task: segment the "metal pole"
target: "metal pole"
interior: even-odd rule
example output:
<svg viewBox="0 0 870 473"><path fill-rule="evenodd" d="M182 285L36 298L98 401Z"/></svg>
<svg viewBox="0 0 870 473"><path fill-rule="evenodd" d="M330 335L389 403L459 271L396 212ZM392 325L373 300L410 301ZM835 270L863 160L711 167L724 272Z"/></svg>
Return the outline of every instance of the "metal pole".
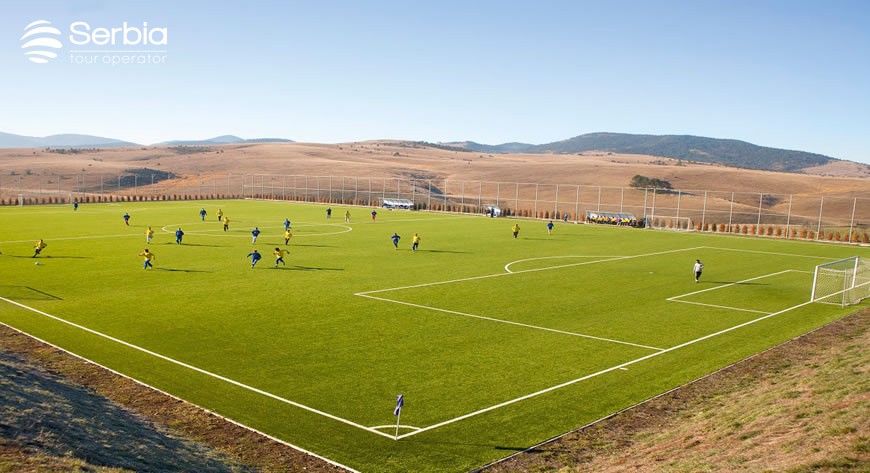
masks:
<svg viewBox="0 0 870 473"><path fill-rule="evenodd" d="M539 188L539 184L535 183L535 191L534 210L534 214L533 218L538 218L537 207L538 209Z"/></svg>
<svg viewBox="0 0 870 473"><path fill-rule="evenodd" d="M763 203L763 193L760 193L759 205L758 209L757 222L757 226L760 226L761 219L761 215Z"/></svg>
<svg viewBox="0 0 870 473"><path fill-rule="evenodd" d="M460 213L464 213L464 180L459 182L461 182L461 187L460 194L461 192L460 201Z"/></svg>
<svg viewBox="0 0 870 473"><path fill-rule="evenodd" d="M601 195L602 189L600 185L598 188L598 194L597 201L596 212L600 212L601 210L600 206L601 204Z"/></svg>
<svg viewBox="0 0 870 473"><path fill-rule="evenodd" d="M824 196L822 196L820 200L820 206L818 222L817 231L817 239L821 239L820 236L821 230L822 216L823 210Z"/></svg>
<svg viewBox="0 0 870 473"><path fill-rule="evenodd" d="M495 205L500 207L500 182L496 182L497 186L497 192Z"/></svg>
<svg viewBox="0 0 870 473"><path fill-rule="evenodd" d="M559 188L559 184L556 184L555 196L554 209L554 215L558 213Z"/></svg>
<svg viewBox="0 0 870 473"><path fill-rule="evenodd" d="M575 207L575 221L579 221L579 201L580 189L580 185L576 185Z"/></svg>
<svg viewBox="0 0 870 473"><path fill-rule="evenodd" d="M482 187L483 181L480 181L479 184L478 206L478 208L477 212L479 213L481 208L482 208Z"/></svg>
<svg viewBox="0 0 870 473"><path fill-rule="evenodd" d="M516 200L514 215L516 215L518 210L519 204L519 183L515 183L516 185L515 202Z"/></svg>
<svg viewBox="0 0 870 473"><path fill-rule="evenodd" d="M794 194L790 195L788 210L787 218L786 233L786 238L788 238L790 233L790 224L791 212L793 200L793 195Z"/></svg>
<svg viewBox="0 0 870 473"><path fill-rule="evenodd" d="M621 187L621 193L620 208L620 212L623 212L624 200L624 192L625 188L623 187Z"/></svg>
<svg viewBox="0 0 870 473"><path fill-rule="evenodd" d="M651 217L655 217L656 194L656 190L654 187L653 189L653 194L651 212Z"/></svg>
<svg viewBox="0 0 870 473"><path fill-rule="evenodd" d="M730 200L729 221L729 232L731 232L731 228L733 220L733 216L734 196L734 191L733 193L732 191Z"/></svg>
<svg viewBox="0 0 870 473"><path fill-rule="evenodd" d="M704 192L704 197L702 215L701 229L702 231L705 229L706 217L707 194L707 191Z"/></svg>
<svg viewBox="0 0 870 473"><path fill-rule="evenodd" d="M677 213L676 218L679 219L680 218L681 202L681 191L678 191L677 211Z"/></svg>
<svg viewBox="0 0 870 473"><path fill-rule="evenodd" d="M853 198L853 207L850 220L850 224L848 236L848 242L851 243L852 241L852 232L854 225L854 220L857 202L857 198Z"/></svg>

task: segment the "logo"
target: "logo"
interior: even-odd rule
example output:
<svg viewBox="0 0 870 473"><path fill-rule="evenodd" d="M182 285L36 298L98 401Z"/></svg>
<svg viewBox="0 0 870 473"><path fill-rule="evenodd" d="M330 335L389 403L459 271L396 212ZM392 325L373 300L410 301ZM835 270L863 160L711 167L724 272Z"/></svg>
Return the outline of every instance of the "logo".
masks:
<svg viewBox="0 0 870 473"><path fill-rule="evenodd" d="M63 34L68 33L69 63L79 65L125 65L162 64L166 62L169 33L169 28L149 26L147 21L141 22L141 26L124 21L119 25L106 27L102 26L93 26L85 21L75 21L70 23L64 33L46 20L37 20L26 26L23 35L20 39L25 57L33 63L44 64L58 57L57 51L65 46L61 41Z"/></svg>
<svg viewBox="0 0 870 473"><path fill-rule="evenodd" d="M20 48L25 50L24 54L31 62L42 64L49 62L49 60L57 58L58 54L51 49L57 50L61 49L64 45L56 38L61 36L61 32L56 28L52 27L50 22L46 20L38 20L31 23L24 28L25 33L20 39L20 41L25 41Z"/></svg>

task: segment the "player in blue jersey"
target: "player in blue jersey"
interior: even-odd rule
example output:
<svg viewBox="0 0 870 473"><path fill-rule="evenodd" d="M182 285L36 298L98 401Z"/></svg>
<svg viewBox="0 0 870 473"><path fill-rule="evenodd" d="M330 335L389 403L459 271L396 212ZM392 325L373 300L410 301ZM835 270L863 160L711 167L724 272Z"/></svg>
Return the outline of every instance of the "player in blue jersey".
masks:
<svg viewBox="0 0 870 473"><path fill-rule="evenodd" d="M257 263L261 260L262 256L256 249L253 249L252 252L247 255L247 257L251 258L251 268L253 269Z"/></svg>
<svg viewBox="0 0 870 473"><path fill-rule="evenodd" d="M260 231L257 226L252 232L251 231L252 237L252 244L256 243L258 237L261 232Z"/></svg>
<svg viewBox="0 0 870 473"><path fill-rule="evenodd" d="M177 244L182 244L182 239L184 235L184 233L180 227L176 230L175 235Z"/></svg>
<svg viewBox="0 0 870 473"><path fill-rule="evenodd" d="M291 224L291 220L290 222L289 218L285 218L284 222L283 223L285 230L285 232L290 230Z"/></svg>
<svg viewBox="0 0 870 473"><path fill-rule="evenodd" d="M207 211L203 208L202 207L199 213L199 214L201 218L201 221L205 221L204 220L207 215Z"/></svg>
<svg viewBox="0 0 870 473"><path fill-rule="evenodd" d="M390 237L394 245L395 249L398 249L398 244L401 237L396 233L395 233Z"/></svg>

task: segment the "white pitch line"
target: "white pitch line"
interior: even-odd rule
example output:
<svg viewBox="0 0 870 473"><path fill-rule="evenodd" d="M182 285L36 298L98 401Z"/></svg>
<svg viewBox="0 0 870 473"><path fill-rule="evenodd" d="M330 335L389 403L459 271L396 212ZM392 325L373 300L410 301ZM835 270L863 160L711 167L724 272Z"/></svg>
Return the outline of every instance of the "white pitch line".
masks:
<svg viewBox="0 0 870 473"><path fill-rule="evenodd" d="M390 425L383 425L370 427L370 428L375 429L384 429L386 428L395 429L396 427L395 423ZM418 427L406 425L399 425L399 429L403 429L420 430L420 428Z"/></svg>
<svg viewBox="0 0 870 473"><path fill-rule="evenodd" d="M752 253L770 255L784 256L805 258L820 259L830 260L833 261L834 259L827 257L821 256L805 255L785 253L771 252L756 250L750 250L722 247L704 246L703 248L718 250Z"/></svg>
<svg viewBox="0 0 870 473"><path fill-rule="evenodd" d="M354 422L290 400L234 380L177 360L97 331L28 306L0 296L0 300L68 325L139 351L163 360L233 385L273 399L293 406L343 423L373 433L392 439L394 436L377 431Z"/></svg>
<svg viewBox="0 0 870 473"><path fill-rule="evenodd" d="M629 366L679 349L741 328L755 323L810 304L811 300L792 307L751 320L743 323L669 348L662 351L656 352L579 378L504 402L445 421L422 428L418 431L407 433L397 437L401 439L453 423L528 399L575 384L612 371L621 369Z"/></svg>
<svg viewBox="0 0 870 473"><path fill-rule="evenodd" d="M696 250L704 247L694 247L692 248L676 249L637 255L613 257L608 257L605 259L541 268L536 268L512 272L500 273L441 281L405 286L396 287L360 292L354 295L362 296L370 294L415 288L425 287L452 283L506 276L564 268L611 261L644 257L686 251Z"/></svg>
<svg viewBox="0 0 870 473"><path fill-rule="evenodd" d="M723 285L705 289L700 290L676 296L666 299L668 301L676 301L681 298L710 291L717 290L744 283L756 280L779 275L785 273L792 272L792 270L784 270L779 272L773 273L743 280Z"/></svg>
<svg viewBox="0 0 870 473"><path fill-rule="evenodd" d="M637 344L629 342L611 339L555 329L527 324L484 316L472 314L456 311L389 299L369 295L360 293L356 295L381 301L389 302L424 309L485 320L551 332L567 335L607 342L632 346L646 349L662 351L666 349L661 348Z"/></svg>
<svg viewBox="0 0 870 473"><path fill-rule="evenodd" d="M529 258L513 261L505 265L504 268L506 272L510 273L514 272L508 268L512 265L523 262L529 261L533 261L547 259L554 259L577 258L618 258L623 256L615 256L593 255L566 255L564 256L550 256L533 258Z"/></svg>
<svg viewBox="0 0 870 473"><path fill-rule="evenodd" d="M675 299L668 299L668 301L709 307L716 308L739 311L762 314L770 314L770 312L739 308L737 307L725 306L703 303L691 301L687 301Z"/></svg>
<svg viewBox="0 0 870 473"><path fill-rule="evenodd" d="M14 331L53 348L70 356L103 369L115 375L133 382L166 396L170 398L195 407L227 422L304 453L320 459L328 463L355 473L359 471L337 462L267 433L261 431L225 416L218 413L212 410L177 396L154 386L146 383L78 354L0 321L0 324Z"/></svg>

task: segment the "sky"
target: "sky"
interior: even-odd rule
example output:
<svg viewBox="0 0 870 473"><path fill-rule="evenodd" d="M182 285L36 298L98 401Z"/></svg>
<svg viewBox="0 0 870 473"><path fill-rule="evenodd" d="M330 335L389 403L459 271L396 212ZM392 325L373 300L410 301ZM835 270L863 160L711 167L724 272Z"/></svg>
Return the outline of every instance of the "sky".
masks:
<svg viewBox="0 0 870 473"><path fill-rule="evenodd" d="M807 151L870 164L870 2L862 0L653 0L349 1L179 1L37 0L0 3L0 131L37 137L63 133L90 134L147 144L176 139L203 139L230 133L246 138L271 137L325 143L378 139L401 139L440 142L469 140L490 144L514 141L541 144L594 132L694 135L741 140L764 146ZM45 19L60 32L58 56L43 65L31 62L23 52L41 49L22 46L39 33L22 40L27 25ZM115 43L104 44L100 29L122 28L126 21L130 41L147 26L158 45L124 44L124 33L115 34ZM125 58L145 64L103 64Z"/></svg>

